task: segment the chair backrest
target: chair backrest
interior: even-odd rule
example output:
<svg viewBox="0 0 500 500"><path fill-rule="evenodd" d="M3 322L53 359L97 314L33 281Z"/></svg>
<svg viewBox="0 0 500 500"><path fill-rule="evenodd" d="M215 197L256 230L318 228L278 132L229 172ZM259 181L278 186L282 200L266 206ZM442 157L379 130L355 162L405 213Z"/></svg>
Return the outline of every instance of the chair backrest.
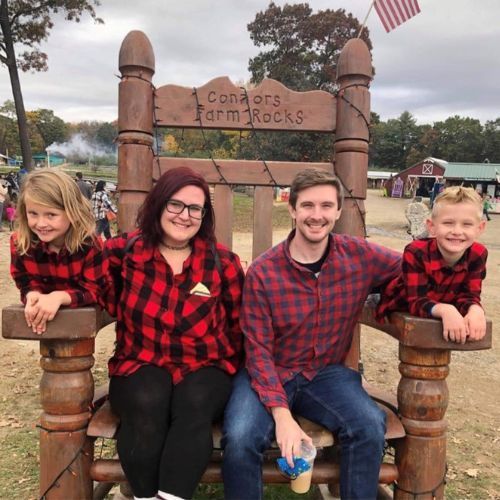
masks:
<svg viewBox="0 0 500 500"><path fill-rule="evenodd" d="M249 90L236 86L226 77L216 78L199 88L188 88L175 85L153 86L152 79L155 69L153 49L146 35L139 31L131 31L124 40L119 54L119 66L122 77L119 86L118 153L119 227L126 232L134 227L137 211L154 182L164 171L179 166L188 166L201 173L214 188L214 203L217 239L232 249L233 223L233 186L254 186L252 259L272 245L272 221L273 193L275 186L288 187L297 172L306 168L321 168L334 172L345 186L346 195L342 215L335 228L337 232L365 236L364 203L366 196L370 111L370 96L368 88L372 75L371 55L361 39L350 39L339 56L336 96L324 91L297 92L288 89L279 82L268 79L255 88ZM154 136L159 127L172 128L257 131L317 132L335 135L333 162L320 163L255 160L231 160L161 157L153 150ZM359 338L353 344L348 364L357 368L359 353Z"/></svg>

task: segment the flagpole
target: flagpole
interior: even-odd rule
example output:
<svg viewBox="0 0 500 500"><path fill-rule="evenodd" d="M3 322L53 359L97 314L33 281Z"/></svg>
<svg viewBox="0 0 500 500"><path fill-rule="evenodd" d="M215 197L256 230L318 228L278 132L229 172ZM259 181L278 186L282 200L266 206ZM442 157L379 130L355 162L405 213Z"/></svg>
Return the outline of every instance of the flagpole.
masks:
<svg viewBox="0 0 500 500"><path fill-rule="evenodd" d="M367 20L370 14L375 2L375 0L372 0L371 4L363 22L363 23L359 31L357 38L360 38L363 30L364 30Z"/></svg>

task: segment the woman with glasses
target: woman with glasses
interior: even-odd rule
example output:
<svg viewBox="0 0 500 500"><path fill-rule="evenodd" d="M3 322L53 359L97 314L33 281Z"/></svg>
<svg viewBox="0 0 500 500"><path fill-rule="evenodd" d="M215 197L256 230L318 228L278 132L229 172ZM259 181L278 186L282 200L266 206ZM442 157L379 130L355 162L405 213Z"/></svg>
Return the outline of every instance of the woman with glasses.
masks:
<svg viewBox="0 0 500 500"><path fill-rule="evenodd" d="M138 214L138 231L106 241L104 255L111 286L104 299L108 311L117 317L116 329L117 337L115 352L109 363L111 407L121 420L117 436L117 449L122 466L136 498L188 499L192 497L212 454L212 423L221 417L231 389L231 378L239 367L242 349L242 337L239 325L239 313L243 280L243 271L238 256L214 240L214 216L207 183L202 177L189 168L180 167L169 171L162 175L145 200Z"/></svg>

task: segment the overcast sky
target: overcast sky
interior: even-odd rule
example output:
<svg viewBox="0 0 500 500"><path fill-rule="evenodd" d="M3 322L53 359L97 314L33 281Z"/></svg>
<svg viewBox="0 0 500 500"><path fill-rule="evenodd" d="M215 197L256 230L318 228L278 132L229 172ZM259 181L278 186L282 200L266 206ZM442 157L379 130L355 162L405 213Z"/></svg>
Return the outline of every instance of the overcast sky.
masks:
<svg viewBox="0 0 500 500"><path fill-rule="evenodd" d="M118 53L122 40L129 31L137 29L144 31L152 42L156 60L155 86L172 83L190 87L202 85L216 76L228 75L234 82L249 79L248 60L258 52L251 42L246 26L254 19L256 12L267 9L269 0L184 0L180 2L165 0L101 0L102 4L96 11L106 24L98 25L86 17L79 23L57 21L49 39L43 46L49 57L49 70L44 73L20 73L26 110L47 108L66 121L100 120L111 121L117 117ZM371 12L367 23L373 45L373 62L377 73L372 85L372 107L384 120L397 117L406 110L412 113L419 123L431 123L455 115L477 118L483 122L500 117L500 0L418 0L422 12L390 33L385 32L375 11ZM309 4L314 11L343 8L362 22L372 0L309 0ZM0 104L12 97L8 73L5 67L0 67ZM280 5L294 2L275 0Z"/></svg>

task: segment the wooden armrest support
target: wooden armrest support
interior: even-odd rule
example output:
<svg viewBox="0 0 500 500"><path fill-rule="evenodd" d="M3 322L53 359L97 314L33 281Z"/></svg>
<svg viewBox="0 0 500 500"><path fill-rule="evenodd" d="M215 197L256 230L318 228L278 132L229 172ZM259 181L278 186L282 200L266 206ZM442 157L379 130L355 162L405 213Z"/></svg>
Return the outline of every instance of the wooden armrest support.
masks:
<svg viewBox="0 0 500 500"><path fill-rule="evenodd" d="M439 320L415 317L407 313L392 313L389 323L382 325L374 320L374 309L365 305L360 320L361 323L386 333L398 340L404 346L423 349L431 349L463 351L468 351L490 349L492 346L492 322L488 319L486 334L484 338L478 341L472 341L461 344L445 341L442 335L442 322Z"/></svg>
<svg viewBox="0 0 500 500"><path fill-rule="evenodd" d="M75 309L63 308L59 311L54 319L48 323L46 332L41 335L36 334L27 326L24 314L24 305L12 305L4 308L2 312L2 336L7 339L44 340L73 340L89 338L94 338L99 330L114 320L106 312L95 306L89 307L84 307Z"/></svg>

